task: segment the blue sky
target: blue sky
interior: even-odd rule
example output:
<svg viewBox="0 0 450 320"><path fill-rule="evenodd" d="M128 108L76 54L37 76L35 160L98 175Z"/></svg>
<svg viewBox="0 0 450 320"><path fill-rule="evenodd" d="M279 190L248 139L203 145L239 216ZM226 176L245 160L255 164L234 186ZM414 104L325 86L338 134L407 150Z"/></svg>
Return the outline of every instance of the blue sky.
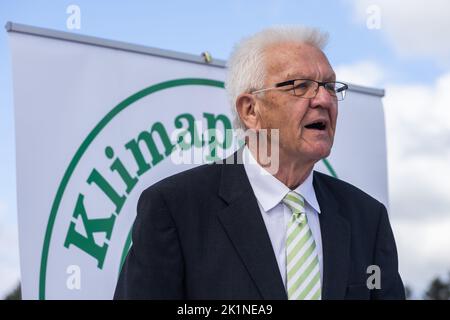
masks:
<svg viewBox="0 0 450 320"><path fill-rule="evenodd" d="M450 41L448 36L422 25L436 24L440 26L447 26L440 12L450 12L447 2L438 0L422 1L410 1L407 11L399 1L355 1L349 0L331 1L327 0L311 1L277 0L242 1L238 0L224 1L130 1L82 0L69 1L59 0L1 0L0 5L0 25L9 21L66 31L67 6L74 3L81 8L81 29L75 32L88 35L195 54L207 50L216 58L227 59L234 43L242 37L274 24L301 24L318 27L330 33L330 41L326 51L333 66L342 71L337 77L351 82L386 88L387 95L385 106L388 130L388 146L392 151L389 156L390 199L393 203L392 207L402 214L391 221L397 233L399 252L409 240L408 235L419 227L408 220L408 207L405 203L409 196L420 194L421 190L404 188L408 174L416 174L426 162L441 164L448 163L447 140L441 140L427 131L414 131L426 143L437 141L438 148L415 161L402 159L402 148L406 145L405 141L424 117L430 121L442 118L442 111L421 115L431 104L442 105L439 83L445 80L450 68L450 50L441 43ZM6 32L2 31L0 35L0 212L0 231L9 229L10 235L9 241L16 239L16 219L14 125L10 58ZM405 281L420 292L432 276L442 274L446 268L450 270L449 260L439 260L436 268L420 279L415 278L429 267L423 266L412 268L406 263L405 270L411 270ZM0 286L0 296L8 291L18 274L18 254L10 253L5 260L9 265L0 270L5 274L9 273L9 283ZM448 220L447 193L439 199L434 215L427 219L429 232L433 234L439 220L443 217ZM363 10L375 2L381 10L381 29L368 29L366 25L367 13ZM417 116L410 119L405 128L397 126L398 121L409 108L415 108ZM404 100L412 91L423 93L424 100ZM436 247L446 250L447 237L434 239ZM450 125L443 123L440 133L449 136ZM437 176L448 175L448 171L443 164ZM423 258L434 259L426 255L431 251L423 248ZM434 204L424 199L426 208L433 208ZM405 247L404 256L410 255L411 251ZM0 280L7 276L0 274ZM414 41L403 41L410 38Z"/></svg>

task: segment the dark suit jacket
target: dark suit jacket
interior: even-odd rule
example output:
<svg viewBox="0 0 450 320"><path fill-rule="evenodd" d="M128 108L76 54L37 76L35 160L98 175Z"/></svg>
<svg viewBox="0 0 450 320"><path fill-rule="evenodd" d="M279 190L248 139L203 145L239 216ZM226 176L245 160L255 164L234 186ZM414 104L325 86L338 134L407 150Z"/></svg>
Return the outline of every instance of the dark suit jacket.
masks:
<svg viewBox="0 0 450 320"><path fill-rule="evenodd" d="M145 190L139 199L136 219L133 227L132 238L133 243L121 272L114 295L114 299L288 299L269 237L254 194L242 164L212 164L202 166L168 177ZM314 172L313 183L321 211L320 218L323 252L323 270L322 299L404 299L404 289L398 270L396 246L385 207L379 202L352 185L318 172ZM366 282L369 276L366 269L370 265L379 265L381 272L381 289L368 289Z"/></svg>

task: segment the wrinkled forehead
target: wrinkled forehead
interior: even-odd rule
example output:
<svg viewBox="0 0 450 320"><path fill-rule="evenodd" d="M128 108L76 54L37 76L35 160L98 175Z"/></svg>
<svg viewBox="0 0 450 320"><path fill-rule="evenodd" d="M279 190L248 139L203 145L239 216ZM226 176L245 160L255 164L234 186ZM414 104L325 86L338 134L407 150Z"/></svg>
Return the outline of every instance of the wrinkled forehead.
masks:
<svg viewBox="0 0 450 320"><path fill-rule="evenodd" d="M266 76L265 83L279 82L296 78L304 78L322 81L331 81L335 80L335 74L325 54L319 49L307 43L279 43L267 47L264 52L264 61L266 69Z"/></svg>

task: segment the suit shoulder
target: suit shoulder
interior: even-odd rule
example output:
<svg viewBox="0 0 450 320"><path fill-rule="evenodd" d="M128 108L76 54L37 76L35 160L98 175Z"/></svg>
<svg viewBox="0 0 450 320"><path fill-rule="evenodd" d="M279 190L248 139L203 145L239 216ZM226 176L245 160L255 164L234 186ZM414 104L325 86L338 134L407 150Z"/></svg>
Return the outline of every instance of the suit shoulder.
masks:
<svg viewBox="0 0 450 320"><path fill-rule="evenodd" d="M143 193L150 193L158 190L161 191L169 191L184 190L184 192L195 189L198 190L204 188L210 188L212 184L219 182L220 169L220 165L214 163L212 164L205 164L171 175L155 183L147 188Z"/></svg>
<svg viewBox="0 0 450 320"><path fill-rule="evenodd" d="M314 178L321 193L325 194L329 193L337 202L340 208L339 213L342 216L359 230L364 230L363 234L367 235L371 234L375 237L373 233L376 229L374 226L378 226L383 216L387 216L387 211L384 205L379 201L355 186L349 183L322 173L315 172Z"/></svg>
<svg viewBox="0 0 450 320"><path fill-rule="evenodd" d="M314 171L314 178L320 183L324 184L327 188L331 190L335 196L342 200L347 199L353 201L357 200L358 201L370 205L379 206L383 204L374 198L373 197L357 187L349 183L339 179L317 171Z"/></svg>

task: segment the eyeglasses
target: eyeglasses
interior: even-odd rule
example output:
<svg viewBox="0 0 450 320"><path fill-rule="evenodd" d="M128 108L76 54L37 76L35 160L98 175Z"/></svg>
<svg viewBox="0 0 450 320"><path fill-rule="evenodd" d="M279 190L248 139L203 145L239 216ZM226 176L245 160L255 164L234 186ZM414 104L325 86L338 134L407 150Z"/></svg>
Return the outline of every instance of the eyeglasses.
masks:
<svg viewBox="0 0 450 320"><path fill-rule="evenodd" d="M313 80L307 79L294 79L275 84L274 87L265 88L250 92L253 94L264 92L269 90L278 89L284 89L281 87L289 87L284 91L293 91L294 95L301 98L310 99L314 98L317 94L320 86L323 86L330 95L337 98L338 102L344 100L348 86L347 84L340 82L321 82Z"/></svg>

